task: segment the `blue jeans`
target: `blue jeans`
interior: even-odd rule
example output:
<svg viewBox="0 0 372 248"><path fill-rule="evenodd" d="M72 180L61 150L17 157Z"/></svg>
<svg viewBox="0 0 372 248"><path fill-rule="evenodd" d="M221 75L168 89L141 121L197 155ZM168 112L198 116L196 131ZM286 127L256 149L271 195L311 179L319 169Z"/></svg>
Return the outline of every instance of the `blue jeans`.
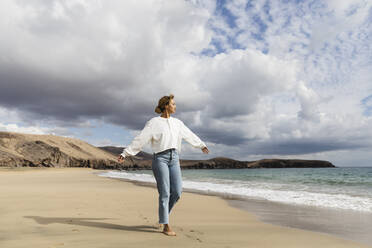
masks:
<svg viewBox="0 0 372 248"><path fill-rule="evenodd" d="M154 154L152 162L152 170L157 183L157 187L159 195L159 206L158 210L159 218L159 224L168 224L169 220L169 215L173 207L180 197L182 192L182 178L180 166L178 153L176 149L172 149L170 150L166 150L160 153Z"/></svg>

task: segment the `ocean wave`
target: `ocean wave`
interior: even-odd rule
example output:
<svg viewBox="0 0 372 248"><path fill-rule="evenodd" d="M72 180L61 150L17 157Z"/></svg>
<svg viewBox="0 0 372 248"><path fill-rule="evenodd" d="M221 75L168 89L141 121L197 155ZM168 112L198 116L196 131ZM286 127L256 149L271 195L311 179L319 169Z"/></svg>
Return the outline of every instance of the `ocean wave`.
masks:
<svg viewBox="0 0 372 248"><path fill-rule="evenodd" d="M202 181L197 181L188 179L183 181L183 189L188 190L195 191L207 194L215 194L229 196L227 195L237 196L242 198L263 199L270 201L289 204L313 206L349 210L368 212L372 212L372 198L365 196L355 196L344 193L326 192L311 192L312 189L305 185L288 185L277 183L270 183L233 180L219 179L205 179ZM156 183L153 175L148 174L113 171L99 173L99 176L114 178L120 178L133 181Z"/></svg>

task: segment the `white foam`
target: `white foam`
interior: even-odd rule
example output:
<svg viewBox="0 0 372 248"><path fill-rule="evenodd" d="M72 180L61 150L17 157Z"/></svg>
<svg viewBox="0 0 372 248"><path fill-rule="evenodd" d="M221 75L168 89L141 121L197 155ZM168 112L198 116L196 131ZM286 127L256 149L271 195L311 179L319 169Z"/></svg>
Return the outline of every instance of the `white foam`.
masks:
<svg viewBox="0 0 372 248"><path fill-rule="evenodd" d="M220 194L235 195L248 198L261 199L265 199L271 201L292 204L332 208L350 210L354 210L368 212L372 212L372 199L366 197L354 196L338 193L319 193L306 191L306 187L288 190L284 190L287 186L284 187L280 184L253 182L248 182L233 180L212 179L209 181L202 181L183 180L183 188L185 189L197 191L209 194ZM157 183L152 175L137 173L132 173L112 171L108 171L98 175L101 176L115 178L121 178L134 181Z"/></svg>

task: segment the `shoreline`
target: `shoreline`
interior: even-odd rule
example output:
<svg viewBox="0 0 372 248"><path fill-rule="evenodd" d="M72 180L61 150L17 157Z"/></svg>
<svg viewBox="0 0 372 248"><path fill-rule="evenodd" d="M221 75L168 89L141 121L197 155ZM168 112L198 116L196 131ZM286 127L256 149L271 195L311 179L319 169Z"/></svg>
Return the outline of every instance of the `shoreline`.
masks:
<svg viewBox="0 0 372 248"><path fill-rule="evenodd" d="M210 248L221 247L259 247L298 248L323 247L342 248L359 247L363 248L370 247L359 243L319 233L292 228L282 227L262 222L252 213L233 207L220 197L184 192L181 197L181 202L176 205L170 216L171 225L178 236L172 237L164 235L157 227L157 217L158 194L155 187L139 187L135 183L103 177L97 175L100 171L87 168L45 168L47 169L7 170L0 170L0 185L2 189L0 211L1 218L0 233L0 247L8 248L17 247L77 247L81 248L102 247L203 247Z"/></svg>
<svg viewBox="0 0 372 248"><path fill-rule="evenodd" d="M372 224L372 214L350 210L339 210L328 208L313 207L305 206L293 205L268 201L263 201L251 199L247 200L237 200L227 199L230 205L237 208L242 209L257 216L260 221L280 226L294 228L327 234L332 236L337 237L367 245L372 246L372 238L370 234L372 231L371 222Z"/></svg>
<svg viewBox="0 0 372 248"><path fill-rule="evenodd" d="M372 248L372 237L368 234L372 232L372 213L361 212L350 210L342 210L312 206L298 205L282 203L265 200L260 200L238 196L215 193L207 193L195 190L185 189L182 191L193 194L215 196L225 200L230 206L247 212L252 214L262 222L279 226L292 228L320 233L371 246ZM138 186L156 188L156 184L149 182L138 181L122 178L110 178L110 179L128 182Z"/></svg>

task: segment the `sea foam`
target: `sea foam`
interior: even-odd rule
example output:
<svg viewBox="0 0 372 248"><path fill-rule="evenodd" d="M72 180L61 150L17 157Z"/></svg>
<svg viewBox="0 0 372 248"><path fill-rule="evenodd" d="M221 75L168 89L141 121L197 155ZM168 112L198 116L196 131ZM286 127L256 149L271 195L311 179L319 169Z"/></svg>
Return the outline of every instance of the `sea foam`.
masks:
<svg viewBox="0 0 372 248"><path fill-rule="evenodd" d="M305 186L288 187L288 185L278 183L266 182L250 182L238 180L215 179L210 178L202 181L183 179L183 189L206 194L231 196L249 199L258 199L289 204L300 205L314 206L318 207L360 211L372 213L372 199L365 196L354 196L343 193L325 192L312 192ZM109 171L98 174L100 176L114 178L118 178L140 182L156 183L155 179L153 175L141 173L131 173L120 171Z"/></svg>

